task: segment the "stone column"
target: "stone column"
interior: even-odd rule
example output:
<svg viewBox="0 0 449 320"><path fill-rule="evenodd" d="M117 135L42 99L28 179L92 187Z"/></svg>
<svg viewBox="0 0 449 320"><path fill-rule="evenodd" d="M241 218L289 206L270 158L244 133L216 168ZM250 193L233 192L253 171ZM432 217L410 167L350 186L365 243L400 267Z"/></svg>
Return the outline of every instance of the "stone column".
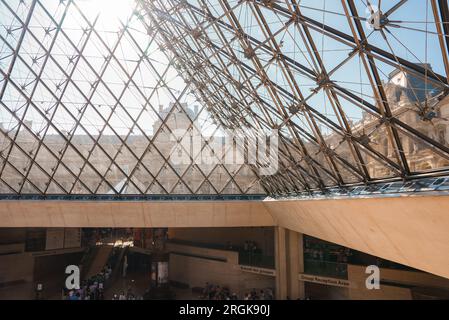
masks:
<svg viewBox="0 0 449 320"><path fill-rule="evenodd" d="M286 299L287 297L288 286L287 281L287 265L286 242L286 230L281 227L275 227L275 258L276 280L276 284L275 295L276 299L281 300Z"/></svg>
<svg viewBox="0 0 449 320"><path fill-rule="evenodd" d="M304 273L304 237L302 233L298 233L298 237L299 255L299 263L298 268L299 273ZM303 300L306 296L305 291L305 284L303 281L299 281L299 298Z"/></svg>
<svg viewBox="0 0 449 320"><path fill-rule="evenodd" d="M304 264L303 241L303 234L290 230L288 230L288 257L287 261L288 265L288 297L293 300L305 298L304 282L298 280L298 274L304 272Z"/></svg>

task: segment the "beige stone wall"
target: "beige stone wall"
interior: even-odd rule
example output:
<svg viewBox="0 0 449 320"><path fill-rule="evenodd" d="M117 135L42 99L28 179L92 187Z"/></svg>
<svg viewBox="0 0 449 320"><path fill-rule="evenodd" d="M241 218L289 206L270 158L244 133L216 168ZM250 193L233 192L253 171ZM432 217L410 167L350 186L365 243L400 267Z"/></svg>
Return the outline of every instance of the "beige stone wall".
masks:
<svg viewBox="0 0 449 320"><path fill-rule="evenodd" d="M365 282L367 276L364 266L348 265L348 279L352 285L349 291L349 295L350 299L406 299L412 299L412 287L419 287L449 290L449 279L444 278L420 272L408 271L389 269L380 269L380 273L381 281L385 281L393 284L391 285L381 284L379 290L370 290L366 289Z"/></svg>
<svg viewBox="0 0 449 320"><path fill-rule="evenodd" d="M255 242L258 247L262 250L265 255L274 255L274 229L270 227L249 227L245 228L171 228L169 231L169 235L170 239L175 239L196 242L196 243L215 244L227 245L228 240L233 246L243 247L245 242L249 240Z"/></svg>
<svg viewBox="0 0 449 320"><path fill-rule="evenodd" d="M386 285L382 285L379 290L357 290L349 289L349 299L352 300L412 300L412 294L411 289L393 286Z"/></svg>
<svg viewBox="0 0 449 320"><path fill-rule="evenodd" d="M292 201L264 201L265 204L273 216L275 223L286 228L332 242L389 260L403 264L441 276L449 278L449 196L417 196L412 197L382 198L382 202L375 198L359 199L341 199Z"/></svg>
<svg viewBox="0 0 449 320"><path fill-rule="evenodd" d="M410 197L382 198L382 202L375 198L286 201L172 202L78 202L38 201L4 201L0 207L0 227L171 227L206 227L279 226L351 248L376 256L403 264L438 275L449 278L449 215L449 196L416 196Z"/></svg>
<svg viewBox="0 0 449 320"><path fill-rule="evenodd" d="M107 202L95 201L89 202L79 201L3 201L0 207L0 227L140 227L144 228L161 227L231 227L254 226L273 226L273 221L272 217L265 207L262 202L254 201L193 201L129 202Z"/></svg>
<svg viewBox="0 0 449 320"><path fill-rule="evenodd" d="M368 290L365 285L365 282L368 275L365 272L365 267L363 266L348 265L348 279L351 283L351 287L349 289L349 299L354 300L383 300L381 299L390 300L412 300L412 294L410 288L381 284L379 289ZM381 279L384 280L384 271L387 269L381 269L380 273L381 275ZM398 274L397 278L401 278L401 274Z"/></svg>
<svg viewBox="0 0 449 320"><path fill-rule="evenodd" d="M363 300L409 300L413 299L413 292L414 288L425 288L427 292L434 293L436 297L443 292L449 293L449 279L444 278L422 272L380 268L380 275L381 284L379 289L367 290L365 283L368 276L365 272L367 266L354 265L348 264L348 287L340 287L309 282L306 282L306 295L312 297L312 299L340 299Z"/></svg>
<svg viewBox="0 0 449 320"><path fill-rule="evenodd" d="M313 300L349 300L349 289L341 287L332 286L319 284L310 282L304 282L305 290L305 296Z"/></svg>
<svg viewBox="0 0 449 320"><path fill-rule="evenodd" d="M217 259L222 260L227 263L233 265L238 265L238 253L234 251L226 250L222 250L206 248L180 244L172 243L166 243L166 250L171 253L181 253L187 255L202 257L212 259L210 260Z"/></svg>
<svg viewBox="0 0 449 320"><path fill-rule="evenodd" d="M187 284L191 287L204 287L206 282L228 287L231 291L241 295L254 288L258 289L267 288L274 288L275 278L241 271L238 265L238 253L221 250L207 249L189 246L169 245L169 251L176 250L176 252L183 252L190 255L198 255L196 257L170 253L169 272L170 280ZM227 260L226 262L213 260L211 259L219 257Z"/></svg>

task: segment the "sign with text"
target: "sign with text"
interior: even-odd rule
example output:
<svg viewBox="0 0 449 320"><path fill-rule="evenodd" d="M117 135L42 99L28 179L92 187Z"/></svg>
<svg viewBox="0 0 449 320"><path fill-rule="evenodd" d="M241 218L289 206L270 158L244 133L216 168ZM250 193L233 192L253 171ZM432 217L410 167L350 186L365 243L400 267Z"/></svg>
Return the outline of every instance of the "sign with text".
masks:
<svg viewBox="0 0 449 320"><path fill-rule="evenodd" d="M353 287L353 286L350 281L342 279L335 278L331 278L313 275L305 274L299 274L299 279L300 281L311 282L320 284L333 286L344 287L348 288Z"/></svg>
<svg viewBox="0 0 449 320"><path fill-rule="evenodd" d="M262 275L271 276L275 276L276 274L275 270L273 269L269 269L251 266L247 266L241 265L239 267L241 271L253 273Z"/></svg>

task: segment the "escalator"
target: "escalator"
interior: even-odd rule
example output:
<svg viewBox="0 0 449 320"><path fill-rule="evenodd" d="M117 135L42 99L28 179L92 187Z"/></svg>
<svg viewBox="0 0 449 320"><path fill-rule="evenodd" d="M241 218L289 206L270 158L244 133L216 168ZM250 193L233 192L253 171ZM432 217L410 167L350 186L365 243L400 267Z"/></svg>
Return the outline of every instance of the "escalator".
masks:
<svg viewBox="0 0 449 320"><path fill-rule="evenodd" d="M104 245L100 246L91 247L91 251L86 258L85 264L83 264L82 279L88 279L100 273L108 262L110 256L113 248L112 246Z"/></svg>
<svg viewBox="0 0 449 320"><path fill-rule="evenodd" d="M125 255L128 253L129 248L130 247L127 246L123 247L117 247L113 249L117 251L112 253L111 258L109 262L112 269L112 272L110 276L110 280L109 283L113 283L121 273L123 269L123 263Z"/></svg>
<svg viewBox="0 0 449 320"><path fill-rule="evenodd" d="M88 246L80 262L80 275L81 279L86 279L86 275L89 270L91 265L93 262L98 251L98 248L95 246Z"/></svg>

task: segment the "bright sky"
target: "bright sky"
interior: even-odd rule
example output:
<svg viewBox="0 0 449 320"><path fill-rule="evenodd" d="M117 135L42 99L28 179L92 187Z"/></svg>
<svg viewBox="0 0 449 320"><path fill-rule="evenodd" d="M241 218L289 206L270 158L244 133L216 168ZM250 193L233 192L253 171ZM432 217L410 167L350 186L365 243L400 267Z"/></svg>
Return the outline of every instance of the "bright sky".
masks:
<svg viewBox="0 0 449 320"><path fill-rule="evenodd" d="M162 105L166 107L175 100L166 89L159 89L153 94L153 88L158 84L154 73L147 62L141 63L133 78L140 88L130 85L123 94L124 82L136 69L142 50L160 73L164 73L169 61L146 33L140 21L134 15L129 30L136 42L126 33L114 53L127 70L122 70L116 60L111 61L103 76L107 85L126 107L132 117L137 117L146 100L138 91L142 91L156 110ZM389 52L393 49L396 55L414 62L429 62L436 73L445 74L432 14L430 0L410 0L389 17L400 27L390 27L391 34L387 34L388 44L378 31L372 32L364 22L362 23L371 43ZM95 28L111 51L118 37L117 32L135 10L134 0L77 0L80 11L71 8L62 26L74 44L81 45L86 36L80 26L88 26L80 12L92 23L100 12ZM303 14L346 33L351 34L340 0L301 0L300 4ZM332 78L342 86L372 102L372 93L367 76L357 55L334 73ZM95 134L104 126L100 114L107 118L115 102L104 85L100 83L91 100L95 107L89 106L82 121L83 127ZM311 30L318 50L323 57L328 72L347 58L350 48L328 37ZM283 43L283 53L310 68L315 69L296 29L293 25L277 34L276 40ZM97 36L93 33L83 53L98 74L109 52ZM50 47L52 37L45 37L43 28L52 24L39 4L30 23L30 28L46 48ZM96 76L85 61L81 59L72 77L87 97ZM235 12L245 29L252 36L263 41L264 37L253 15L246 5L241 5ZM27 63L32 64L33 56L39 59L33 70L40 72L39 63L44 60L42 47L28 34L24 40L21 52ZM8 40L13 47L17 44L20 29L8 36L6 27L16 28L18 24L4 4L0 4L0 20L4 28L0 28L0 35ZM67 57L76 57L76 51L60 36L51 53L67 72L72 69ZM64 74L58 69L53 61L49 61L43 75L52 90L64 87ZM30 91L36 86L32 74L27 70L22 62L18 60L12 74L16 82ZM2 100L20 116L25 111L22 107L26 102L12 86L8 85ZM38 83L33 99L38 106L51 112L56 100L52 93ZM120 134L127 134L133 122L131 118L118 108L108 121ZM85 104L86 99L69 83L62 101L74 112ZM334 119L329 103L322 92L309 99L309 104ZM177 96L186 85L171 67L164 78ZM61 129L70 130L74 125L73 119L59 107L53 120ZM272 12L262 8L268 23L274 32L284 27L287 18L275 16ZM139 124L148 135L152 133L152 125L157 118L153 111L147 110L140 118ZM41 0L57 21L62 17L64 7L55 0ZM267 68L268 75L282 86L288 88L278 65L274 64ZM25 118L33 121L33 129L37 132L46 126L46 121L35 111L31 111ZM307 97L315 85L312 81L296 73L295 78ZM343 102L343 107L349 117L356 121L361 118L361 110L347 102ZM0 68L5 68L11 59L8 54L9 50L4 42L0 40ZM12 128L17 121L0 105L0 120L7 127ZM6 1L11 8L17 8L17 14L24 19L28 8L18 4L20 0ZM384 81L394 68L378 61L377 66ZM365 0L357 0L356 4L360 15L369 16ZM192 95L187 95L180 101L192 106L198 104ZM210 7L217 16L224 13L215 0ZM386 11L398 1L382 1L382 10ZM244 50L234 41L233 45L236 50ZM269 100L267 92L261 89L260 93ZM238 1L229 1L232 8ZM202 117L204 122L208 118L205 112ZM113 134L109 128L103 134ZM199 6L198 1L191 1L194 5ZM213 128L209 122L205 127ZM372 1L376 8L377 0Z"/></svg>

